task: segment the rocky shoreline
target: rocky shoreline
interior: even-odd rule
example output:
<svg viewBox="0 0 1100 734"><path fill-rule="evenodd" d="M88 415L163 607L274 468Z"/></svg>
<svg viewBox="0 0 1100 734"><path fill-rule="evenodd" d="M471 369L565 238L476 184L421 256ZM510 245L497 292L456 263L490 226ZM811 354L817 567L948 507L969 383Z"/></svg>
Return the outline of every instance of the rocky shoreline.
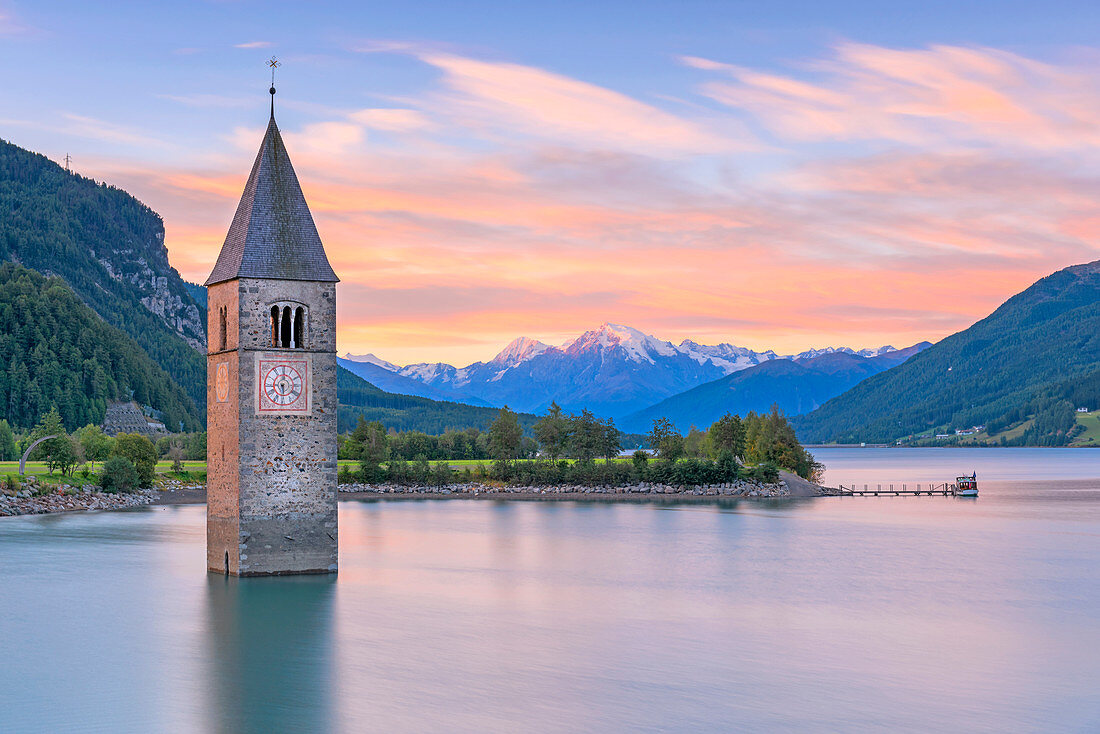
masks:
<svg viewBox="0 0 1100 734"><path fill-rule="evenodd" d="M340 484L337 489L341 499L402 498L443 499L588 500L640 500L657 498L702 500L722 498L771 499L821 496L822 488L783 471L777 483L761 483L744 481L698 486L680 486L650 483L612 486L557 485L545 486L514 486L482 482L453 483L441 486L421 486L390 484ZM200 504L206 501L205 485L171 480L131 494L111 494L100 492L89 485L78 487L63 484L47 487L28 477L21 490L12 495L0 493L0 517L32 514L121 509L147 505Z"/></svg>
<svg viewBox="0 0 1100 734"><path fill-rule="evenodd" d="M0 494L0 517L22 515L101 510L114 510L151 504L158 499L159 493L154 489L144 489L134 493L124 494L109 494L86 487L74 487L67 485L59 485L55 490L52 486L48 493L38 494L36 489L23 489L13 495Z"/></svg>
<svg viewBox="0 0 1100 734"><path fill-rule="evenodd" d="M24 478L21 489L13 494L0 493L0 517L86 511L125 509L153 504L205 503L205 486L172 481L163 483L153 488L140 489L132 493L105 493L88 484L82 487L65 484L56 485L41 483L34 476Z"/></svg>
<svg viewBox="0 0 1100 734"><path fill-rule="evenodd" d="M440 486L422 486L385 483L379 484L340 484L339 489L340 494L353 494L360 497L379 496L390 497L401 496L438 498L442 497L499 499L542 498L603 498L692 497L767 498L781 498L805 495L794 494L787 481L782 479L776 483L735 482L696 486L680 486L650 483L613 486L560 485L538 486L507 485L479 482L454 483Z"/></svg>

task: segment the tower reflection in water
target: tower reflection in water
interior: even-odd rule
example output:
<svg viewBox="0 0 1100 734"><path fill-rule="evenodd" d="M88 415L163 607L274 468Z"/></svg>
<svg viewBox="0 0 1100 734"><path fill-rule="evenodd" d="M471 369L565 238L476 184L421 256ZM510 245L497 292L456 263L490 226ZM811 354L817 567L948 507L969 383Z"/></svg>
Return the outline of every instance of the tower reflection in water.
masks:
<svg viewBox="0 0 1100 734"><path fill-rule="evenodd" d="M207 639L211 648L206 709L211 717L207 730L238 734L284 731L330 731L334 728L333 659L333 610L336 579L329 575L264 578L241 578L210 575L207 582Z"/></svg>

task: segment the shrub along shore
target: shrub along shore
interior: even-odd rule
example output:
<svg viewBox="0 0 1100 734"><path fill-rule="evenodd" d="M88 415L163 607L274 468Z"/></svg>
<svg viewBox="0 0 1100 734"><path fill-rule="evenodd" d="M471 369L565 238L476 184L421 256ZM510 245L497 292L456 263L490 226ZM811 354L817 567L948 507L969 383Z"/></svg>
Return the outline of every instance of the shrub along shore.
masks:
<svg viewBox="0 0 1100 734"><path fill-rule="evenodd" d="M468 499L641 501L657 499L700 500L806 497L821 494L816 486L803 483L794 475L783 472L775 482L746 480L696 485L678 485L647 482L587 485L579 484L507 484L489 481L449 482L444 484L346 483L339 485L340 499ZM152 504L200 504L205 502L205 485L194 481L165 480L152 487L125 493L103 491L91 483L81 486L40 482L31 477L19 490L11 494L0 492L0 516L122 509Z"/></svg>
<svg viewBox="0 0 1100 734"><path fill-rule="evenodd" d="M785 480L772 483L738 481L716 484L690 486L643 483L624 485L532 485L498 484L476 482L447 484L442 486L395 484L341 484L338 491L359 497L406 498L526 499L557 500L591 499L596 500L643 500L657 497L682 498L778 498L795 496Z"/></svg>

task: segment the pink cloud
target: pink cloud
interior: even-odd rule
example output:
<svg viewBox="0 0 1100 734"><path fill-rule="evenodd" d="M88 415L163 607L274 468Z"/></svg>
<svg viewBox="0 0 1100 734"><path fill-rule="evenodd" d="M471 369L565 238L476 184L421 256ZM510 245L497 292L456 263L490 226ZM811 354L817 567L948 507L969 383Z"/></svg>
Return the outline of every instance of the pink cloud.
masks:
<svg viewBox="0 0 1100 734"><path fill-rule="evenodd" d="M1045 63L997 49L938 46L915 50L902 50L852 43L840 44L832 58L804 65L798 76L765 73L702 59L684 58L687 65L725 77L703 84L704 94L728 106L748 112L782 136L795 140L856 140L879 139L911 144L951 141L1054 149L1100 144L1100 87L1091 71Z"/></svg>
<svg viewBox="0 0 1100 734"><path fill-rule="evenodd" d="M661 155L671 153L715 153L755 147L753 141L736 139L719 134L703 122L688 120L609 89L537 68L511 63L483 61L439 52L421 52L418 58L442 71L447 90L439 100L449 113L463 118L467 125L498 130L513 135L517 133L613 150L624 149Z"/></svg>
<svg viewBox="0 0 1100 734"><path fill-rule="evenodd" d="M605 321L633 324L669 339L689 338L788 351L831 345L904 345L964 328L1043 274L1098 257L1096 129L1087 112L1100 106L1093 82L1074 68L1041 63L1002 51L938 47L912 51L846 44L830 57L784 76L694 58L687 63L712 76L703 91L730 106L723 120L706 111L674 114L612 90L531 67L415 50L442 74L437 85L390 108L317 113L283 133L334 266L341 276L340 350L375 353L396 362L483 359L519 333L555 342ZM225 234L263 129L241 128L224 138L225 150L187 168L129 166L98 160L90 173L131 190L165 216L172 261L190 280L204 280ZM759 119L787 149L781 153L745 151L727 134L745 113ZM816 146L823 139L842 141L842 146Z"/></svg>

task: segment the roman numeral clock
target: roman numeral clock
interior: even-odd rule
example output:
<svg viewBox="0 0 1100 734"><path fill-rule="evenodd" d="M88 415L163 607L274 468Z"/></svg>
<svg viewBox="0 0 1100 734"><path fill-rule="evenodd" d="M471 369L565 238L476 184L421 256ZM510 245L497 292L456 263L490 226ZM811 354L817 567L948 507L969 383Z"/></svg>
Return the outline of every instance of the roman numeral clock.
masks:
<svg viewBox="0 0 1100 734"><path fill-rule="evenodd" d="M256 358L257 366L257 413L270 415L277 414L293 414L308 415L310 411L310 362L308 354L291 358L275 353L258 353Z"/></svg>

